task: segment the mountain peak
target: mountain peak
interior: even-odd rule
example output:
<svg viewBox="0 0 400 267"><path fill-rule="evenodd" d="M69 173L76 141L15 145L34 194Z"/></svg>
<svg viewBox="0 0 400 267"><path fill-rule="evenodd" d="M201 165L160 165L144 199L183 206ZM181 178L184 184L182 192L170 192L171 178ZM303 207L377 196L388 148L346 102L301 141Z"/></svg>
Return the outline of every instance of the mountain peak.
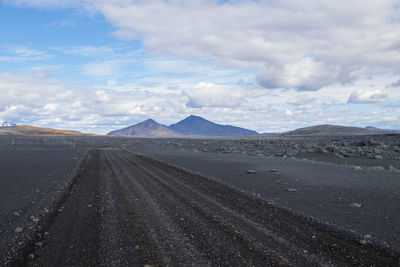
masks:
<svg viewBox="0 0 400 267"><path fill-rule="evenodd" d="M207 120L201 117L193 115L191 115L175 124L170 125L168 128L183 135L192 136L245 136L258 135L257 132L238 127L227 125L221 125Z"/></svg>
<svg viewBox="0 0 400 267"><path fill-rule="evenodd" d="M166 126L157 122L151 118L144 121L128 127L108 133L108 135L119 136L128 136L149 137L174 137L179 136L179 134L170 129Z"/></svg>
<svg viewBox="0 0 400 267"><path fill-rule="evenodd" d="M207 120L199 116L194 115L190 115L184 119L183 118L183 122L185 120L196 120L207 121Z"/></svg>
<svg viewBox="0 0 400 267"><path fill-rule="evenodd" d="M160 124L154 120L150 118L146 120L138 124Z"/></svg>

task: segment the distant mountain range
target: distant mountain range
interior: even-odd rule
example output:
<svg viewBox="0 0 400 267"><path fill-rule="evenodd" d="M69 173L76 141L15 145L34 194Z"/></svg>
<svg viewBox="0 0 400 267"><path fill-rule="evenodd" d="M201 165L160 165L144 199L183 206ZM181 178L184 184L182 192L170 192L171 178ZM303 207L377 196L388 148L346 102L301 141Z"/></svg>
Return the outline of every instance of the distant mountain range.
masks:
<svg viewBox="0 0 400 267"><path fill-rule="evenodd" d="M381 129L369 126L365 128L334 125L324 124L326 125L320 125L302 128L280 134L287 136L302 135L300 136L307 135L362 135L385 134L389 134L396 133L396 131L388 130Z"/></svg>
<svg viewBox="0 0 400 267"><path fill-rule="evenodd" d="M197 137L201 136L210 137L229 137L252 136L311 136L315 135L338 136L366 135L381 134L390 134L399 133L399 131L393 130L386 130L377 128L370 126L364 128L335 125L331 125L327 124L301 128L295 130L282 133L268 133L260 134L255 131L234 126L217 124L198 116L190 115L190 116L174 124L167 126L150 119L132 126L111 132L107 135L118 136L153 137Z"/></svg>
<svg viewBox="0 0 400 267"><path fill-rule="evenodd" d="M364 128L335 125L331 125L327 124L301 128L291 131L280 133L268 133L260 134L255 131L229 125L222 125L214 123L198 116L191 115L175 124L168 126L159 123L151 119L149 119L138 124L108 133L108 135L115 136L152 137L234 137L257 136L325 136L346 136L363 135L386 134L400 134L400 130L389 130L381 129L370 126ZM84 134L78 131L64 130L37 127L25 125L18 126L0 126L0 135L52 136L89 136L94 134Z"/></svg>
<svg viewBox="0 0 400 267"><path fill-rule="evenodd" d="M118 136L157 137L168 137L191 136L219 136L223 137L234 136L253 136L260 135L255 131L229 125L222 125L214 123L198 116L190 115L190 116L182 120L175 124L168 126L158 123L151 119L129 127L110 132L108 135Z"/></svg>

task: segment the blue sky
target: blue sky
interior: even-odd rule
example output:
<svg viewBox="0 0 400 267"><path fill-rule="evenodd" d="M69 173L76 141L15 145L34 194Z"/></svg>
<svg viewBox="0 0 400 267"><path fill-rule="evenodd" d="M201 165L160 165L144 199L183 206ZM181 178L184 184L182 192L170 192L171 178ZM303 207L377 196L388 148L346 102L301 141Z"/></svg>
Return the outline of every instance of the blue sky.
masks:
<svg viewBox="0 0 400 267"><path fill-rule="evenodd" d="M336 1L324 2L314 0L288 1L230 1L196 0L192 1L84 0L0 0L0 120L39 126L81 130L85 132L104 133L142 121L150 117L164 124L173 123L191 114L199 115L216 122L249 128L262 132L283 131L300 127L325 123L400 129L400 44L399 1L354 1L342 8Z"/></svg>

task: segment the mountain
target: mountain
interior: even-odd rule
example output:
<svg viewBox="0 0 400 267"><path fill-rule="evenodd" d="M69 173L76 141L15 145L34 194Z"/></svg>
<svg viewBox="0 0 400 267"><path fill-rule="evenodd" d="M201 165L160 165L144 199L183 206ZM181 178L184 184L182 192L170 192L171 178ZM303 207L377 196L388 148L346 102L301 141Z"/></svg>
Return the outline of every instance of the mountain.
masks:
<svg viewBox="0 0 400 267"><path fill-rule="evenodd" d="M326 125L320 125L302 128L297 129L289 132L283 133L283 135L361 135L384 134L390 134L395 132L390 130L385 130L372 127L362 128L357 127L353 127L334 125L324 124Z"/></svg>
<svg viewBox="0 0 400 267"><path fill-rule="evenodd" d="M16 135L37 136L78 136L87 135L78 131L64 130L55 129L49 128L44 128L25 125L22 125L18 126L14 126L0 127L0 135Z"/></svg>
<svg viewBox="0 0 400 267"><path fill-rule="evenodd" d="M190 115L190 116L182 120L175 124L170 125L168 128L182 135L187 136L250 136L259 135L257 132L250 130L242 128L229 125L222 125L214 123L198 116Z"/></svg>
<svg viewBox="0 0 400 267"><path fill-rule="evenodd" d="M126 136L147 137L176 137L181 135L170 129L166 126L159 123L151 119L142 122L119 130L112 131L106 135L119 136Z"/></svg>

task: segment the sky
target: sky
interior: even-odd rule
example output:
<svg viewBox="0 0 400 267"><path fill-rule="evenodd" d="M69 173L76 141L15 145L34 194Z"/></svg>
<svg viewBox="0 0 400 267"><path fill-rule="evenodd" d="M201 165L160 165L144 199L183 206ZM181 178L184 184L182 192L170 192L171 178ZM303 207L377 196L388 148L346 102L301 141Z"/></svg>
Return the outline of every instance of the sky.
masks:
<svg viewBox="0 0 400 267"><path fill-rule="evenodd" d="M200 0L0 0L0 120L43 127L79 130L83 132L104 134L151 118L167 126L193 114L221 124L229 124L264 132L279 132L312 125L325 124L400 129L400 0L357 0L347 1L297 0L234 0L228 1Z"/></svg>

